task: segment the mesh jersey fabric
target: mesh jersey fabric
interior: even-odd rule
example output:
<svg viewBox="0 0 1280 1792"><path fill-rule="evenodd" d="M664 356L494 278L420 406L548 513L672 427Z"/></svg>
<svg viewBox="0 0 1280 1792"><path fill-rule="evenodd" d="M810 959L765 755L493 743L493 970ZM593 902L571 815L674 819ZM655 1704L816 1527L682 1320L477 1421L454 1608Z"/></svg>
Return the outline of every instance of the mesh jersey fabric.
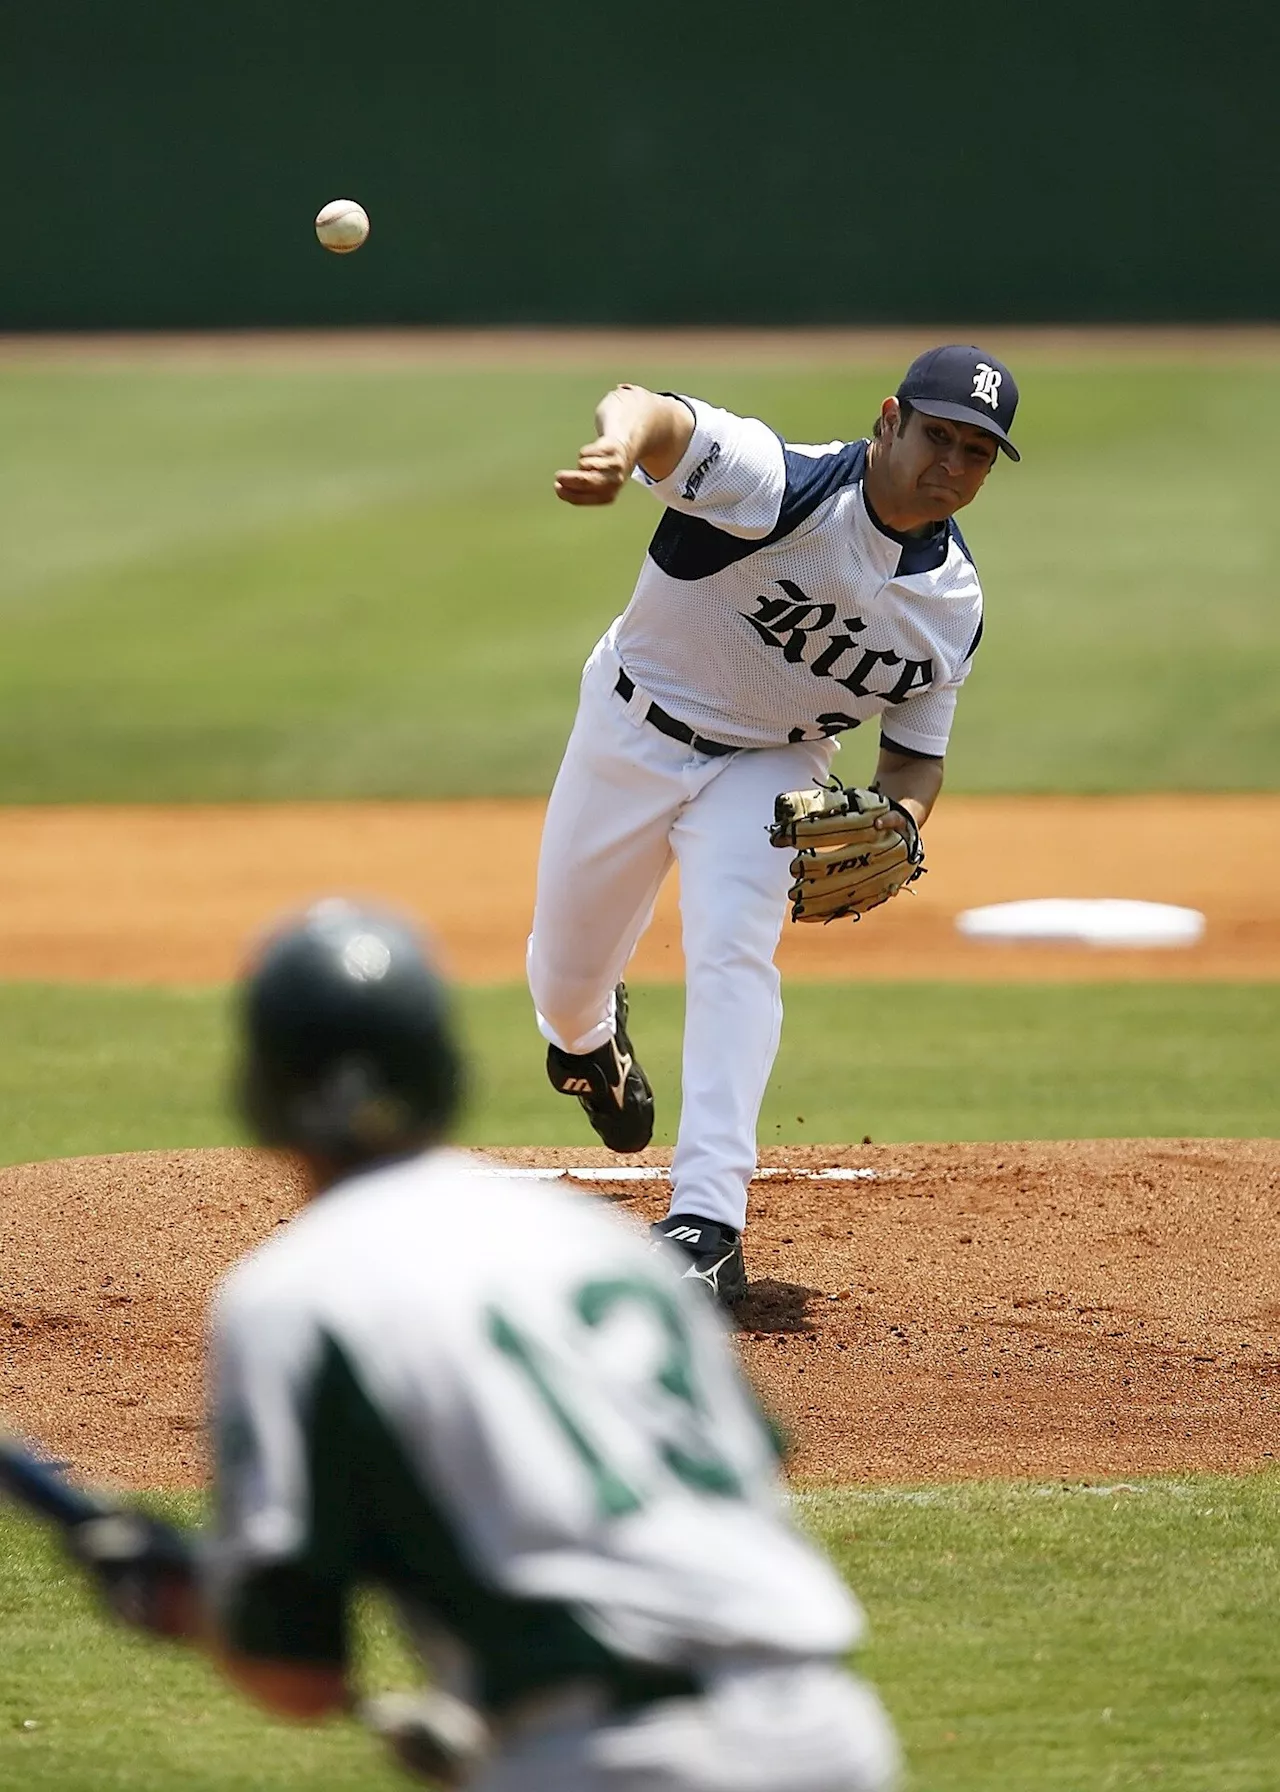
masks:
<svg viewBox="0 0 1280 1792"><path fill-rule="evenodd" d="M582 1663L565 1639L585 1635L612 1658L690 1672L727 1654L779 1660L837 1656L857 1637L861 1616L840 1580L788 1520L773 1442L709 1302L594 1199L491 1175L466 1154L434 1150L415 1160L356 1176L323 1196L227 1276L214 1306L212 1412L217 1520L208 1551L209 1588L219 1611L234 1611L246 1584L291 1573L319 1589L357 1583L375 1552L381 1574L479 1664L455 1689L482 1702L498 1680L507 1692ZM375 1452L344 1449L341 1414L316 1391L335 1350L341 1353L346 1380L408 1468L369 1486ZM288 1656L292 1645L274 1632L274 1651Z"/></svg>
<svg viewBox="0 0 1280 1792"><path fill-rule="evenodd" d="M880 524L867 505L863 485L868 442L787 445L764 423L685 397L695 419L690 445L675 472L660 482L635 474L666 505L626 611L608 633L630 678L667 711L699 733L733 746L756 747L838 734L879 715L884 736L913 753L944 756L957 697L982 631L982 593L976 569L954 521L922 537L904 537Z"/></svg>

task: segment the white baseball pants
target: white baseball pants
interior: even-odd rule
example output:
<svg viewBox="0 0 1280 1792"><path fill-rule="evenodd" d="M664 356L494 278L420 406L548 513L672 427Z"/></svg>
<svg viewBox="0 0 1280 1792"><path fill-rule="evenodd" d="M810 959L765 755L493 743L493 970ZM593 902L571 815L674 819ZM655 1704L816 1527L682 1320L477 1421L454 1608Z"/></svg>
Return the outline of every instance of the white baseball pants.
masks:
<svg viewBox="0 0 1280 1792"><path fill-rule="evenodd" d="M474 1781L474 1792L889 1792L898 1782L899 1755L891 1726L874 1692L842 1671L824 1664L804 1664L731 1676L700 1698L663 1702L629 1721L548 1728L510 1741Z"/></svg>
<svg viewBox="0 0 1280 1792"><path fill-rule="evenodd" d="M835 744L818 740L710 757L665 736L644 720L651 698L638 687L626 703L614 690L621 663L607 635L586 665L575 724L549 801L540 853L535 912L526 968L542 1036L570 1053L584 1054L606 1042L613 1029L613 991L651 917L657 893L673 863L679 863L687 996L682 1071L683 1101L673 1167L672 1212L695 1214L741 1229L745 1221L747 1188L756 1165L756 1123L781 1032L780 978L773 961L786 909L790 855L771 847L766 832L776 795L827 774Z"/></svg>

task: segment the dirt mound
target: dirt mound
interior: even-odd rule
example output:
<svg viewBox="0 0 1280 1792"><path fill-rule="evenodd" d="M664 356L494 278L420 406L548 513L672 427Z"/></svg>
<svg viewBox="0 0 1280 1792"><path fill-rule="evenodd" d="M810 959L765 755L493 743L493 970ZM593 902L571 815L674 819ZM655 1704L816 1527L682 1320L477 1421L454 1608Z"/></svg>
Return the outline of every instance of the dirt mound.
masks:
<svg viewBox="0 0 1280 1792"><path fill-rule="evenodd" d="M1261 1467L1275 1450L1280 1405L1280 1141L1159 1141L794 1149L765 1155L765 1164L809 1173L766 1178L755 1188L748 1258L755 1286L742 1316L741 1346L757 1386L794 1437L797 1473L826 1481L939 1479L980 1475L1079 1476ZM297 1207L298 1191L277 1163L252 1152L230 1150L81 1159L0 1171L0 1407L9 1423L44 1439L86 1474L151 1485L188 1483L200 1477L201 1341L205 1303L214 1277ZM660 1183L613 1180L590 1185L641 1222L665 1210ZM618 1167L603 1152L494 1152L512 1165ZM856 1180L819 1179L813 1172L834 1167L874 1172ZM665 1160L651 1152L634 1163L653 1169Z"/></svg>
<svg viewBox="0 0 1280 1792"><path fill-rule="evenodd" d="M226 1149L118 1155L19 1166L0 1171L0 1414L6 1424L45 1442L88 1474L148 1485L186 1484L202 1477L203 1335L207 1300L215 1277L298 1207L299 1193L278 1161L262 1153Z"/></svg>

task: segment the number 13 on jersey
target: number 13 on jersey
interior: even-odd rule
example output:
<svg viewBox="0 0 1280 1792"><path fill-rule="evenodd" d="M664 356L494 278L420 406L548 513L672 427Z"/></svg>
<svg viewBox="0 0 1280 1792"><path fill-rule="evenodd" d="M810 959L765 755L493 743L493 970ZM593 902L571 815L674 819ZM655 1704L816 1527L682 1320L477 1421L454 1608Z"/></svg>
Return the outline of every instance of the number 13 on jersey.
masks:
<svg viewBox="0 0 1280 1792"><path fill-rule="evenodd" d="M656 1280L629 1276L585 1281L568 1295L565 1317L569 1344L583 1363L579 1392L597 1379L596 1361L608 1323L625 1315L640 1319L653 1338L647 1378L627 1407L652 1456L655 1477L663 1466L689 1490L734 1499L742 1493L739 1475L715 1442L709 1402L699 1384L688 1322L675 1295ZM488 1338L516 1369L589 1478L601 1518L619 1518L642 1509L648 1491L611 1463L593 1433L587 1413L591 1401L575 1397L575 1375L560 1351L551 1350L499 1308L488 1309Z"/></svg>

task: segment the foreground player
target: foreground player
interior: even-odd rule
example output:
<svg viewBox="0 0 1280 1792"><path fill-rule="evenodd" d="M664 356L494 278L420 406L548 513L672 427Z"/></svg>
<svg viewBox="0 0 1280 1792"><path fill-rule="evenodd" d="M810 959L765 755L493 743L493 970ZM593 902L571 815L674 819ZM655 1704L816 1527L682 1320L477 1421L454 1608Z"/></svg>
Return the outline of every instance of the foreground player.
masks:
<svg viewBox="0 0 1280 1792"><path fill-rule="evenodd" d="M731 1303L747 1289L741 1235L756 1156L756 1122L781 1032L780 982L773 961L793 872L766 836L778 795L827 776L839 735L878 715L881 729L875 786L895 807L877 826L900 831L913 852L939 791L955 701L982 633L982 595L973 562L951 517L977 495L999 452L1019 458L1008 436L1019 395L1010 370L984 350L952 344L922 354L881 408L871 440L796 448L762 424L692 400L622 385L600 401L595 438L555 483L558 497L577 506L609 505L632 476L651 487L666 507L627 609L595 648L584 675L578 716L548 805L527 968L553 1088L579 1098L603 1143L619 1153L642 1150L653 1132L652 1091L631 1050L622 975L673 861L679 864L687 992L681 1114L670 1216L657 1228L688 1254L688 1272Z"/></svg>
<svg viewBox="0 0 1280 1792"><path fill-rule="evenodd" d="M350 1704L348 1600L361 1583L387 1589L440 1690L372 1711L408 1762L485 1792L870 1792L893 1783L895 1746L877 1700L838 1665L861 1624L841 1581L788 1522L770 1438L712 1308L599 1201L485 1173L483 1164L441 1146L458 1106L459 1063L444 991L403 925L342 903L325 903L269 942L244 992L243 1108L259 1139L298 1153L313 1197L308 1209L230 1272L218 1295L213 1319L212 1434L216 1516L203 1582L176 1572L178 1534L154 1525L130 1555L117 1535L82 1547L118 1614L163 1634L201 1637L235 1683L275 1713L312 1720Z"/></svg>

